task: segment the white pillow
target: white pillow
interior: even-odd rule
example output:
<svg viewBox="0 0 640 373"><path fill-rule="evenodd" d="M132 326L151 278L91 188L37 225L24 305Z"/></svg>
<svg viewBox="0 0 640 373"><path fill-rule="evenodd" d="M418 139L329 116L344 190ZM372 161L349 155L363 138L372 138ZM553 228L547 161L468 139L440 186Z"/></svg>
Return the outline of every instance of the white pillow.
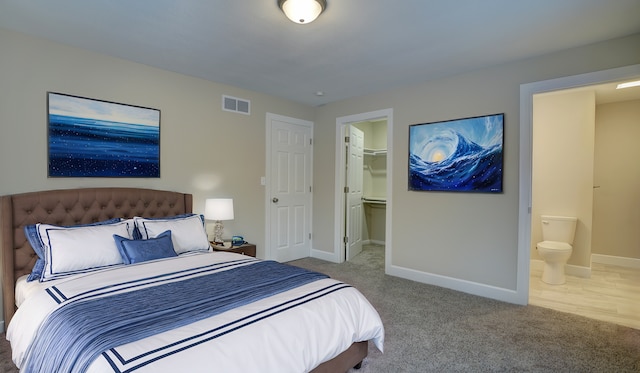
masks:
<svg viewBox="0 0 640 373"><path fill-rule="evenodd" d="M124 222L128 224L128 230L129 238L138 239L140 238L138 237L136 237L135 234L135 218L130 218L128 219L123 219L122 222Z"/></svg>
<svg viewBox="0 0 640 373"><path fill-rule="evenodd" d="M37 230L43 244L45 259L45 267L40 280L45 281L70 275L85 272L99 268L124 263L113 238L114 234L130 238L128 227L131 223L124 221L112 224L76 227L63 227L45 224L37 224Z"/></svg>
<svg viewBox="0 0 640 373"><path fill-rule="evenodd" d="M135 217L135 223L142 236L142 239L154 238L170 229L175 252L179 255L191 251L208 251L210 246L202 218L196 214L188 216L182 216L170 218L155 218L151 219Z"/></svg>

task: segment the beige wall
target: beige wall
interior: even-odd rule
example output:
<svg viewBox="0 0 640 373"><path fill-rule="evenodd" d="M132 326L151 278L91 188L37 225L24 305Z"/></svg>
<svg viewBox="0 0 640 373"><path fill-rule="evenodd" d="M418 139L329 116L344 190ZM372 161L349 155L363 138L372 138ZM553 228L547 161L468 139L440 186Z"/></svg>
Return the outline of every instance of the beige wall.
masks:
<svg viewBox="0 0 640 373"><path fill-rule="evenodd" d="M638 164L640 157L640 148L637 143L640 138L640 100L629 101L596 106L594 185L600 186L594 192L592 253L628 258L640 259L640 168Z"/></svg>
<svg viewBox="0 0 640 373"><path fill-rule="evenodd" d="M364 209L364 213L365 217L364 222L366 226L366 232L363 232L363 239L375 244L385 244L386 222L386 205L382 204L365 204Z"/></svg>
<svg viewBox="0 0 640 373"><path fill-rule="evenodd" d="M314 108L270 96L173 73L0 29L0 195L51 189L105 186L125 186L154 188L194 193L194 211L203 212L206 197L234 197L235 220L225 223L225 237L240 233L249 241L257 244L258 256L264 255L264 187L260 185L260 177L264 175L266 112L313 121ZM51 91L160 109L161 113L161 177L156 179L47 178L47 91ZM220 110L222 93L251 100L251 115L234 114Z"/></svg>
<svg viewBox="0 0 640 373"><path fill-rule="evenodd" d="M1 174L0 195L48 189L101 186L129 186L165 189L194 193L194 211L204 212L204 198L221 196L234 198L235 220L224 223L229 235L237 233L258 244L258 251L264 248L264 187L260 185L260 177L265 175L265 118L267 112L313 121L314 109L309 107L266 95L219 84L73 48L0 29L0 43L2 50L0 61L0 125L2 135L0 141ZM47 144L46 91L51 91L160 109L161 113L161 177L156 179L104 178L47 178ZM251 116L221 111L221 96L224 94L251 100Z"/></svg>
<svg viewBox="0 0 640 373"><path fill-rule="evenodd" d="M470 282L493 289L504 289L505 294L516 289L517 275L519 172L519 90L521 84L568 76L640 63L640 35L624 38L458 75L453 77L395 89L371 95L345 100L320 107L315 118L315 149L322 149L327 153L314 158L314 237L333 237L334 233L335 167L336 118L388 108L393 108L392 141L389 147L393 163L391 237L387 236L391 266L404 269L413 274L431 274L439 278L454 279L466 284ZM412 124L466 117L505 112L504 183L504 194L432 193L407 191L408 126ZM334 251L331 240L314 241L315 249L330 252Z"/></svg>
<svg viewBox="0 0 640 373"><path fill-rule="evenodd" d="M0 29L0 195L51 189L109 186L140 187L188 192L194 195L194 212L204 212L204 199L211 197L234 197L235 220L225 223L225 237L238 233L257 246L258 256L264 256L264 187L260 185L260 177L264 175L266 112L313 121L314 108L270 96L173 73ZM47 178L47 90L103 100L161 109L160 135L161 177L156 179L100 178ZM251 100L251 116L221 111L221 98L224 94Z"/></svg>
<svg viewBox="0 0 640 373"><path fill-rule="evenodd" d="M194 210L201 213L206 197L227 196L235 198L236 220L224 224L232 234L242 234L250 241L257 243L259 256L264 254L264 189L259 183L260 176L264 176L265 116L267 112L314 121L314 168L313 231L314 249L333 253L334 216L336 118L393 107L392 141L388 150L393 153L393 229L389 244L391 265L418 273L428 273L507 290L516 288L517 254L519 120L519 84L640 63L640 35L620 39L514 63L482 69L453 77L395 89L313 108L265 95L173 73L6 31L0 29L0 160L0 195L47 189L102 186L131 186L175 190L194 193ZM155 108L162 110L161 135L161 179L47 179L46 174L46 91L53 91ZM505 112L505 134L504 193L498 195L409 192L407 186L408 125L412 124ZM252 116L222 112L219 107L222 93L251 100Z"/></svg>
<svg viewBox="0 0 640 373"><path fill-rule="evenodd" d="M386 120L371 121L371 134L369 142L365 142L365 147L372 149L387 149L387 124Z"/></svg>
<svg viewBox="0 0 640 373"><path fill-rule="evenodd" d="M636 207L640 201L640 195L637 191L640 184L640 170L637 166L640 150L634 143L640 134L640 104L638 100L596 106L594 91L570 90L554 93L538 95L534 98L532 215L531 258L541 260L535 249L536 243L542 240L540 214L577 216L579 219L573 253L567 264L591 268L591 253L626 258L640 259L640 214Z"/></svg>
<svg viewBox="0 0 640 373"><path fill-rule="evenodd" d="M594 146L595 120L595 93L591 90L571 90L544 94L534 95L533 126L532 181L532 227L531 231L532 245L532 258L541 260L535 248L537 242L543 241L540 215L552 215L578 217L572 254L567 264L590 268L592 220Z"/></svg>

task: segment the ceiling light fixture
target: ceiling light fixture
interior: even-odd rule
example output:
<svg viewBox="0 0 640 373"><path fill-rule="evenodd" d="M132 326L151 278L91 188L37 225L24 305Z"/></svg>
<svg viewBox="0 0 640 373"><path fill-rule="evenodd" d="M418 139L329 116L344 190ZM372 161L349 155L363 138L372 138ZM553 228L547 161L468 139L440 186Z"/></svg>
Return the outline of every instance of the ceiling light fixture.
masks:
<svg viewBox="0 0 640 373"><path fill-rule="evenodd" d="M326 0L278 0L278 5L288 18L292 21L299 24L305 24L310 23L316 19L326 8Z"/></svg>
<svg viewBox="0 0 640 373"><path fill-rule="evenodd" d="M616 89L620 89L633 87L640 86L640 79L639 81L635 81L624 83L618 84Z"/></svg>

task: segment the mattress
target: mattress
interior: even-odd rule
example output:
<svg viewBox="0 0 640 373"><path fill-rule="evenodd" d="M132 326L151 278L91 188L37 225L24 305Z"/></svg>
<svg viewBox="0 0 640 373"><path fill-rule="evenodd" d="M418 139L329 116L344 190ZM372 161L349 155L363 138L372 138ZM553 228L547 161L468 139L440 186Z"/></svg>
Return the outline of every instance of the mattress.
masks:
<svg viewBox="0 0 640 373"><path fill-rule="evenodd" d="M379 315L360 292L347 284L325 277L314 278L300 286L286 287L275 293L258 297L236 307L219 306L222 311L214 315L146 335L132 329L133 340L120 343L124 339L116 339L115 345L105 344L87 364L87 372L211 372L213 367L222 372L249 371L305 372L336 356L355 342L371 340L382 351L384 340L384 330ZM72 343L86 335L84 331L77 336L67 335L77 329L86 330L95 328L69 327L64 323L59 326L61 333L45 337L42 328L49 331L54 320L63 310L93 298L103 301L113 293L132 296L134 289L151 289L161 282L171 285L185 278L202 281L202 268L214 268L216 273L208 274L204 286L230 294L239 289L250 268L272 264L237 254L218 252L164 259L109 269L62 280L54 283L19 284L19 291L22 302L7 330L7 339L11 341L14 363L28 373L36 347L47 344L38 338L50 338L53 346L63 344L59 354L66 354ZM101 321L107 329L125 329L119 323L127 321L116 318ZM228 280L231 273L239 269L246 271L236 280ZM144 302L136 306L142 311L148 308ZM96 336L111 335L106 332L97 332ZM67 361L83 361L72 356ZM240 296L247 292L238 290ZM49 368L50 362L42 362ZM65 338L72 342L61 342Z"/></svg>

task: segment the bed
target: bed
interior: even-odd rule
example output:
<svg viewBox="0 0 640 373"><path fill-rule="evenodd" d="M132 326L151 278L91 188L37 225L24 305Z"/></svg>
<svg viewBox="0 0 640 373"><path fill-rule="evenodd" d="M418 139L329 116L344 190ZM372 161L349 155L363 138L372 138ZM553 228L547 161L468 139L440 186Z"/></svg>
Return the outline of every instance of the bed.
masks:
<svg viewBox="0 0 640 373"><path fill-rule="evenodd" d="M317 273L290 266L231 253L181 250L193 241L180 224L194 225L193 220L202 217L192 214L192 195L178 192L131 188L90 188L35 192L0 197L0 239L2 250L4 320L16 364L26 371L38 371L54 362L57 366L91 372L253 371L304 372L344 372L360 365L367 354L369 340L382 350L385 330L376 311L355 288ZM25 226L32 227L44 237L50 233L56 249L69 232L94 235L87 240L99 252L102 241L93 244L94 237L113 233L123 260L129 264L110 264L91 271L70 271L71 275L57 276L63 273L59 250L44 267L39 267L37 255L25 233ZM143 227L143 242L156 250L170 241L177 255L139 259L140 237L135 237L138 226ZM25 285L25 278L41 272L41 281L32 281L28 297L21 289L16 307L16 283ZM60 339L70 329L82 330L77 335ZM65 345L55 354L41 353ZM159 319L146 319L139 315L148 313ZM70 351L84 351L94 351L74 356ZM159 234L150 234L168 227L174 228ZM111 315L135 315L109 319ZM74 227L56 229L49 225Z"/></svg>

